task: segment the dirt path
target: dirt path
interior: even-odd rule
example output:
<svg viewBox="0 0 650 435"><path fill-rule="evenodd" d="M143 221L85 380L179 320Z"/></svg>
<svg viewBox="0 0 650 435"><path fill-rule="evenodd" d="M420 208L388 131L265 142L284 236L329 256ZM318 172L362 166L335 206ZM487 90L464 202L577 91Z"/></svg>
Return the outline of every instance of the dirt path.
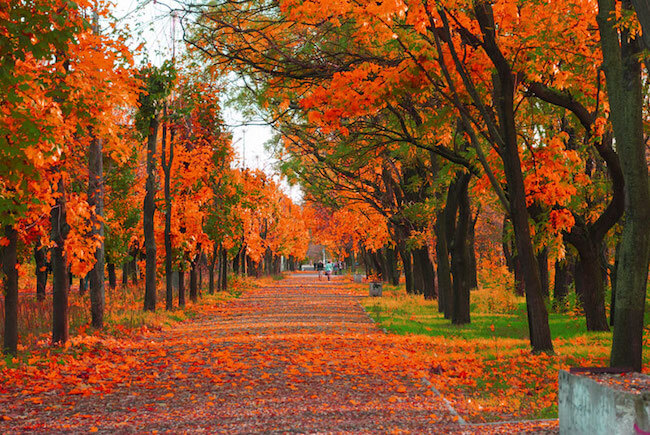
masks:
<svg viewBox="0 0 650 435"><path fill-rule="evenodd" d="M434 433L465 432L440 398L421 382L422 369L414 359L412 351L396 337L383 334L364 313L356 297L346 289L342 281L320 281L315 277L295 275L268 288L254 290L211 313L167 330L148 334L126 347L103 344L105 355L113 355L120 373L111 381L105 373L98 381L102 366L71 371L70 387L29 396L8 389L0 405L10 411L11 420L0 421L0 432L127 432L288 433L340 432L363 433L391 432ZM87 387L93 394L75 394ZM103 391L101 382L110 382Z"/></svg>

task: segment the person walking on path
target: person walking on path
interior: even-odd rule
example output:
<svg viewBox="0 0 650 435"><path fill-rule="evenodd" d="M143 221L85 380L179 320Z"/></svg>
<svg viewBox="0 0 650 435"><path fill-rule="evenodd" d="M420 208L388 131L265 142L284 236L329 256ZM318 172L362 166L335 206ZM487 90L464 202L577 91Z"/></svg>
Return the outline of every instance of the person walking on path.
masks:
<svg viewBox="0 0 650 435"><path fill-rule="evenodd" d="M330 263L332 262L328 260L326 265L325 266L325 273L327 277L328 281L330 281L330 279L333 269L333 263Z"/></svg>

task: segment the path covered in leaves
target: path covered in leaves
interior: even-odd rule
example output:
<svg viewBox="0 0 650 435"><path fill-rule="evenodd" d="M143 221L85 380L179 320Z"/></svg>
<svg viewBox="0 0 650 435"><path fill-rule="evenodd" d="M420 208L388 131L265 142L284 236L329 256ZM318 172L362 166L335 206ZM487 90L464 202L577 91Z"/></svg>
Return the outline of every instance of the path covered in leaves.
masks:
<svg viewBox="0 0 650 435"><path fill-rule="evenodd" d="M422 380L427 368L408 341L401 337L384 334L366 315L358 303L359 296L348 290L342 281L320 281L314 276L295 275L270 287L251 291L236 300L202 313L195 319L162 331L151 331L129 340L111 340L88 337L72 343L71 350L78 349L80 355L61 372L56 370L56 358L54 354L46 361L32 361L30 378L3 386L0 392L0 432L51 431L132 432L214 432L233 433L268 432L361 432L464 433L508 432L513 428L495 426L479 427L464 425Z"/></svg>

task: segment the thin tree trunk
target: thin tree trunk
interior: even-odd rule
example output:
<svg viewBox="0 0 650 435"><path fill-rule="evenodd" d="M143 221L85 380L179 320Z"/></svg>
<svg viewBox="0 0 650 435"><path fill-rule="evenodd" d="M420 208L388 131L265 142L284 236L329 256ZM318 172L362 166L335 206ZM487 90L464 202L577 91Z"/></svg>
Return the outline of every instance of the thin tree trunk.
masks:
<svg viewBox="0 0 650 435"><path fill-rule="evenodd" d="M108 263L107 264L107 270L108 274L109 286L111 289L115 289L117 286L117 281L115 264L111 262L110 262Z"/></svg>
<svg viewBox="0 0 650 435"><path fill-rule="evenodd" d="M51 239L54 244L52 248L51 255L53 278L53 308L52 341L54 344L65 343L69 337L69 314L68 299L70 282L67 267L64 247L66 238L69 231L69 227L66 220L66 200L63 179L61 174L56 188L58 195L51 210Z"/></svg>
<svg viewBox="0 0 650 435"><path fill-rule="evenodd" d="M90 290L91 314L91 322L92 326L98 329L103 328L103 324L105 305L105 280L104 276L105 262L104 229L103 219L104 213L104 192L103 169L103 145L101 140L97 138L93 138L90 143L88 158L89 175L88 188L88 205L95 208L94 212L91 216L91 237L99 239L99 243L94 254L95 258L95 264L92 270L88 273L87 278L89 282Z"/></svg>
<svg viewBox="0 0 650 435"><path fill-rule="evenodd" d="M166 287L166 310L173 310L173 266L172 262L173 258L171 234L171 219L172 215L171 192L171 170L174 154L174 147L173 128L171 134L171 139L169 143L169 154L166 158L167 138L167 108L165 103L163 110L165 120L162 127L161 156L161 165L163 169L164 177L165 216L164 242L165 250L165 265Z"/></svg>
<svg viewBox="0 0 650 435"><path fill-rule="evenodd" d="M197 258L195 257L190 263L190 285L189 292L191 302L196 302L198 298L197 285Z"/></svg>
<svg viewBox="0 0 650 435"><path fill-rule="evenodd" d="M178 271L179 277L178 283L179 297L179 307L185 307L186 303L185 296L185 272L184 267L182 262L181 264Z"/></svg>
<svg viewBox="0 0 650 435"><path fill-rule="evenodd" d="M4 236L8 242L7 246L2 247L2 267L4 274L4 293L5 300L3 353L14 356L17 352L18 338L18 272L16 268L17 264L17 232L12 225L5 225L4 230Z"/></svg>
<svg viewBox="0 0 650 435"><path fill-rule="evenodd" d="M412 263L411 252L407 249L405 243L401 242L398 250L400 257L402 261L405 278L405 283L406 291L409 295L413 293L413 286Z"/></svg>
<svg viewBox="0 0 650 435"><path fill-rule="evenodd" d="M147 177L145 186L146 190L143 209L143 223L145 243L146 260L145 275L145 285L144 308L147 311L155 311L156 307L156 249L154 228L155 200L155 196L157 188L156 183L156 166L155 162L156 146L159 123L158 116L153 116L150 121L149 128L149 133L147 139Z"/></svg>
<svg viewBox="0 0 650 435"><path fill-rule="evenodd" d="M215 243L213 247L212 257L209 266L208 274L209 280L209 294L214 294L215 289L214 276L214 272L217 261L219 249L219 246Z"/></svg>
<svg viewBox="0 0 650 435"><path fill-rule="evenodd" d="M39 243L38 241L34 251L35 266L36 268L36 277L37 285L36 292L37 300L41 301L45 300L46 294L47 279L48 275L47 261L47 257L45 247Z"/></svg>
<svg viewBox="0 0 650 435"><path fill-rule="evenodd" d="M227 277L228 271L228 261L227 256L228 258L227 250L222 247L221 250L221 257L220 264L221 264L219 280L220 280L220 291L228 291L228 281Z"/></svg>

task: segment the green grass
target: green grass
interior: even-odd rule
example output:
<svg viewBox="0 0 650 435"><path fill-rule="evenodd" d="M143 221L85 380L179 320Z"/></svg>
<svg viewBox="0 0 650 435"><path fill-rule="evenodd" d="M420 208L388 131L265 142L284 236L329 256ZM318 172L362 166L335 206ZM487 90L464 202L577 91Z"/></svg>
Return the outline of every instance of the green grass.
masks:
<svg viewBox="0 0 650 435"><path fill-rule="evenodd" d="M480 418L495 420L503 418L557 418L557 402L547 402L543 407L538 406L544 399L557 394L557 369L582 365L607 365L611 343L611 332L587 332L584 316L575 314L576 310L563 313L550 311L549 322L556 355L547 360L526 357L530 348L525 303L524 299L502 294L480 290L471 292L471 323L466 325L454 325L439 312L437 301L427 301L421 296L406 295L403 286L384 285L383 298L365 297L361 303L373 319L390 333L407 336L412 335L440 336L452 340L480 360L483 367L481 374L473 379L475 384L452 388L448 393L458 392L485 407ZM511 417L500 415L499 402L513 394L517 397L520 411L514 413ZM440 361L457 358L444 345L436 347L435 352ZM522 373L528 373L527 381L514 394L509 379L522 379ZM650 360L649 352L644 353L644 366L648 368ZM365 293L367 289L366 285L352 287ZM488 311L494 307L501 312L496 314ZM646 309L646 323L650 319L650 315ZM646 341L650 335L650 330L646 329Z"/></svg>

